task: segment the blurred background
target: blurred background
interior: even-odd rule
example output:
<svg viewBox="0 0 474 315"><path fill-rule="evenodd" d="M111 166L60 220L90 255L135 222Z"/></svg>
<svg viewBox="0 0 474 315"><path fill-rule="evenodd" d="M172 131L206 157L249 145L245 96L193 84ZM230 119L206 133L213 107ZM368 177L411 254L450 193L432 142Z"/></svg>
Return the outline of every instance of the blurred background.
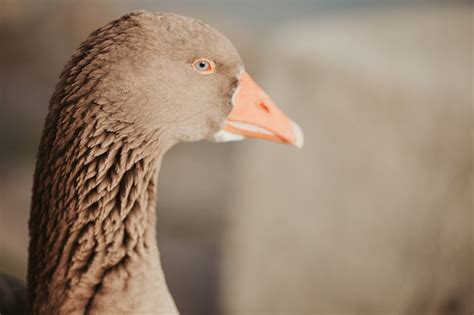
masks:
<svg viewBox="0 0 474 315"><path fill-rule="evenodd" d="M228 35L241 54L248 70L276 102L304 128L306 145L301 151L277 144L254 140L224 144L199 143L178 145L165 158L159 180L158 235L163 264L171 291L182 314L205 315L434 314L470 314L474 312L472 147L473 57L473 6L469 1L291 0L264 1L208 0L198 1L45 1L1 0L0 5L0 272L25 279L28 237L27 224L35 157L49 100L62 67L73 52L91 31L133 9L173 12L199 18Z"/></svg>

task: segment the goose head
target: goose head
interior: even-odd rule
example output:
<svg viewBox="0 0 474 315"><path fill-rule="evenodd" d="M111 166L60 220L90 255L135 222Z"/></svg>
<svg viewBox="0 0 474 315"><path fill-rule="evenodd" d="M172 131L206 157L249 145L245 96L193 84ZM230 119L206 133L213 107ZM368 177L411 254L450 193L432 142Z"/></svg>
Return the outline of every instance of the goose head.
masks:
<svg viewBox="0 0 474 315"><path fill-rule="evenodd" d="M83 45L87 46L87 54L95 54L89 64L100 63L96 70L101 79L96 83L96 90L100 92L96 101L108 114L111 121L132 124L141 134L160 133L160 140L172 144L185 141L207 140L218 142L241 140L249 137L262 138L301 147L303 143L303 135L300 128L281 111L277 108L271 99L255 82L245 70L240 56L230 41L215 29L197 20L173 14L138 11L130 14L93 33Z"/></svg>
<svg viewBox="0 0 474 315"><path fill-rule="evenodd" d="M96 313L92 310L115 310L119 313L177 313L165 283L156 251L155 218L155 192L158 172L163 154L177 142L202 140L219 141L239 140L248 137L263 138L298 146L302 146L302 134L299 128L273 104L271 100L245 71L240 56L228 39L204 23L178 15L138 11L126 15L93 32L78 49L65 67L51 101L38 156L31 209L28 282L33 314Z"/></svg>

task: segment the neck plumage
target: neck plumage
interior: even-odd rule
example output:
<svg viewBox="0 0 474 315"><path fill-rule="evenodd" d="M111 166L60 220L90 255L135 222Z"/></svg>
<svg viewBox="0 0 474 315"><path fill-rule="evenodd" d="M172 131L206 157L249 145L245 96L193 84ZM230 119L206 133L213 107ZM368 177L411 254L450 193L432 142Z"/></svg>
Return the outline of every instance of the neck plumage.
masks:
<svg viewBox="0 0 474 315"><path fill-rule="evenodd" d="M82 114L77 107L72 120L67 106L57 106L53 104L50 109L42 139L36 169L30 220L30 238L28 272L28 281L31 311L35 314L91 314L104 312L131 313L176 314L176 308L167 288L159 259L155 228L156 221L155 206L157 178L162 155L165 150L157 137L142 137L133 132L133 125L123 123L108 129L106 122L101 120L101 107L95 104L91 107L84 107Z"/></svg>

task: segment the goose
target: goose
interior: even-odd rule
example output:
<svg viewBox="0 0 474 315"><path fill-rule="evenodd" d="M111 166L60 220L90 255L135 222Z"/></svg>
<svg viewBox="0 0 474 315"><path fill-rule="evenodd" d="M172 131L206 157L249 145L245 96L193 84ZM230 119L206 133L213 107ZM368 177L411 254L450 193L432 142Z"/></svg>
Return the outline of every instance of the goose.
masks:
<svg viewBox="0 0 474 315"><path fill-rule="evenodd" d="M51 99L39 148L34 178L29 226L30 239L27 277L29 313L38 314L178 314L177 308L167 286L160 259L156 235L156 190L161 161L166 152L177 143L204 140L220 142L259 138L299 147L303 146L303 134L300 128L280 110L244 69L241 58L230 41L215 29L195 19L170 13L134 11L92 32L76 51L64 67Z"/></svg>

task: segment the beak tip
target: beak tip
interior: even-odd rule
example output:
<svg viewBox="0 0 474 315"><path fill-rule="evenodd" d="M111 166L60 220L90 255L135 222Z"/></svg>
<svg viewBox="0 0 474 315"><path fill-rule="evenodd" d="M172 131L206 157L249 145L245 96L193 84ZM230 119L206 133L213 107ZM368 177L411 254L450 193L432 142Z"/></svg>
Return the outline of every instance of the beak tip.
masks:
<svg viewBox="0 0 474 315"><path fill-rule="evenodd" d="M304 135L302 129L294 122L292 122L294 135L294 140L292 144L299 149L303 149L302 148L304 144Z"/></svg>

